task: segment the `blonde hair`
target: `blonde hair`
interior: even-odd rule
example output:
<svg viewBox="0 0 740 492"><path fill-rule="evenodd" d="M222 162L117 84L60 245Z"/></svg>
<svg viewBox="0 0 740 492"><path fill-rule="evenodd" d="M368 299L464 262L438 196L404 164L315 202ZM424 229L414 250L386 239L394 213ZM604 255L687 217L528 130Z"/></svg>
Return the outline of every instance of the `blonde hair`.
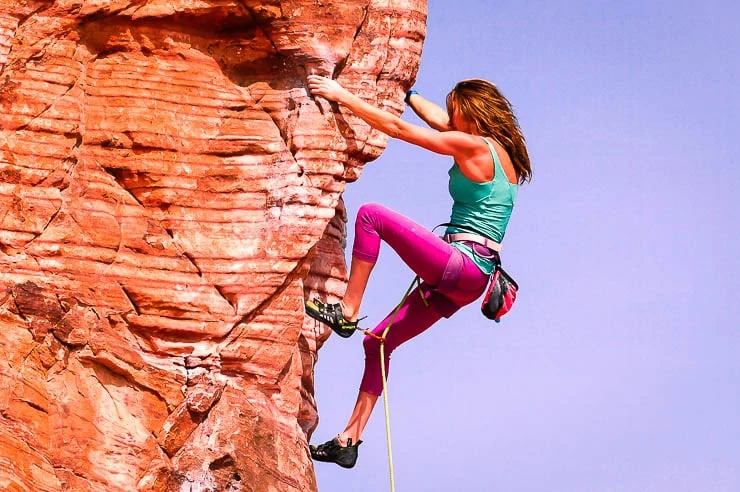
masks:
<svg viewBox="0 0 740 492"><path fill-rule="evenodd" d="M447 108L450 113L456 108L468 120L474 125L480 135L494 138L502 145L509 155L518 178L520 184L531 180L532 171L524 137L510 103L493 83L480 79L468 79L457 83L447 97Z"/></svg>

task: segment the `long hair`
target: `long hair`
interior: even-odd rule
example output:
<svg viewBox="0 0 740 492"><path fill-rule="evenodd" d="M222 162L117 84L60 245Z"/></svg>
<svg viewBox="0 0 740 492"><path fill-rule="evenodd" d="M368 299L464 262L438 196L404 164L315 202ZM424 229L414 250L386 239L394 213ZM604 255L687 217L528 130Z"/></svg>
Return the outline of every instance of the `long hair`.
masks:
<svg viewBox="0 0 740 492"><path fill-rule="evenodd" d="M447 110L451 113L454 108L458 109L464 117L474 124L481 135L491 137L497 140L509 154L520 184L530 181L532 176L532 171L524 137L517 119L509 102L493 83L480 79L468 79L457 83L447 97Z"/></svg>

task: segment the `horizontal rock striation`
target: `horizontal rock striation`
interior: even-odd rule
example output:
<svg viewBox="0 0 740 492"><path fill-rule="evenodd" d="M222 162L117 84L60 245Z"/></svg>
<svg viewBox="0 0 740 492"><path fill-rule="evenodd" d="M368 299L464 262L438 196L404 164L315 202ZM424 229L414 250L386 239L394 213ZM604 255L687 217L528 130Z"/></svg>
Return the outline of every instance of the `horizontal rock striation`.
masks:
<svg viewBox="0 0 740 492"><path fill-rule="evenodd" d="M340 198L346 184L358 178L364 164L380 156L387 138L333 103L309 97L304 81L308 72L330 75L373 104L400 114L404 94L416 77L425 31L425 0L264 0L0 0L0 416L0 488L13 491L250 490L259 491L316 490L316 484L306 442L318 422L313 392L313 366L329 331L303 318L303 298L313 294L332 299L343 292L346 273L344 250L346 215Z"/></svg>

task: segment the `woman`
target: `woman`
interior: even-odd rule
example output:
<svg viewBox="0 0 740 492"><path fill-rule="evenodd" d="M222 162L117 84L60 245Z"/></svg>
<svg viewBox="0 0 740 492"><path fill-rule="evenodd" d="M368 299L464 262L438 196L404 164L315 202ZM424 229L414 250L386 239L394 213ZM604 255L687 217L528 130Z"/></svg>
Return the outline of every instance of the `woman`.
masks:
<svg viewBox="0 0 740 492"><path fill-rule="evenodd" d="M531 168L523 136L510 104L492 83L478 79L460 81L447 96L446 111L412 90L407 93L406 102L431 129L411 124L362 100L345 89L336 81L312 74L308 79L308 88L312 94L343 105L374 128L394 137L436 153L454 157L450 171L449 190L454 202L450 222L444 240L407 218L377 204L363 205L358 212L348 285L342 301L337 304L324 304L318 301L306 303L306 313L329 326L342 337L350 337L357 328L357 317L371 271L377 259L381 240L386 242L424 282L407 297L393 320L385 341L385 364L387 373L391 352L400 344L423 332L442 317L448 317L483 294L497 257L514 204L518 185L531 180ZM345 429L333 439L311 449L312 457L318 461L333 462L348 469L355 465L362 434L382 389L382 382L378 339L367 335L364 340L365 367L356 404ZM380 336L391 319L390 315L371 331Z"/></svg>

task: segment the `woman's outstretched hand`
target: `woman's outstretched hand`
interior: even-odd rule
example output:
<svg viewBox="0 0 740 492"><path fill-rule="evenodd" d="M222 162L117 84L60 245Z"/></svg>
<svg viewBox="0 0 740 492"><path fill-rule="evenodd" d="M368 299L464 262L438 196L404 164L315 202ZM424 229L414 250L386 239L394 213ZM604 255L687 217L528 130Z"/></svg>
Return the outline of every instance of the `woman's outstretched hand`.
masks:
<svg viewBox="0 0 740 492"><path fill-rule="evenodd" d="M311 94L321 96L331 101L335 101L340 102L341 97L350 93L345 89L336 81L319 75L310 75L307 77L308 87Z"/></svg>

